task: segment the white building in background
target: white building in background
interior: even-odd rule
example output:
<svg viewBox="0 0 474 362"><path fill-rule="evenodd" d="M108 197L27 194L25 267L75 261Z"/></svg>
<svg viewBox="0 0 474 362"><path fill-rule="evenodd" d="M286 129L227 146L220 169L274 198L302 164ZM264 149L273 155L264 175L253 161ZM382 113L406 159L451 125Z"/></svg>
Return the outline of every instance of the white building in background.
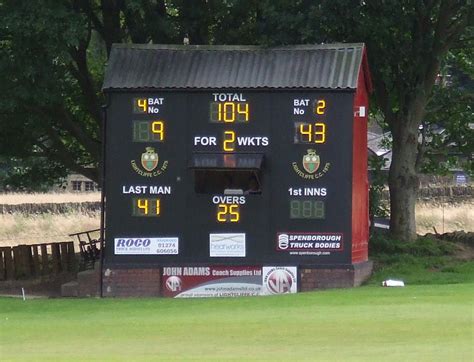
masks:
<svg viewBox="0 0 474 362"><path fill-rule="evenodd" d="M100 191L100 188L98 184L90 179L80 174L69 174L66 179L61 186L62 190L70 192L89 192Z"/></svg>

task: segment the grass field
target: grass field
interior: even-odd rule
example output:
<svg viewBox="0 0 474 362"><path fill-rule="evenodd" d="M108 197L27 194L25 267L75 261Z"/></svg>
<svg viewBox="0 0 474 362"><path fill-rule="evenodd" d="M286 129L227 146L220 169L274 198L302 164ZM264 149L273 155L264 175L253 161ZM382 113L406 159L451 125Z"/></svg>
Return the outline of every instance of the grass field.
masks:
<svg viewBox="0 0 474 362"><path fill-rule="evenodd" d="M325 291L282 296L232 299L181 300L151 299L84 299L28 300L0 298L0 357L1 361L18 360L69 360L125 360L129 361L150 360L255 360L384 361L473 361L473 305L474 283L438 286L409 286L405 288L366 287L355 289Z"/></svg>

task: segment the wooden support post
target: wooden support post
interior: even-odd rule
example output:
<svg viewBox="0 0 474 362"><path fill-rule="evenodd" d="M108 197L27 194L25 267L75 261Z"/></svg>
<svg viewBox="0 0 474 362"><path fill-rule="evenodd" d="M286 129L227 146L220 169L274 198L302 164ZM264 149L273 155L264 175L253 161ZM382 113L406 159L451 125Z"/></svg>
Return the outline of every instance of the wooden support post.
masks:
<svg viewBox="0 0 474 362"><path fill-rule="evenodd" d="M54 274L58 274L60 270L60 262L61 264L60 257L60 247L58 243L53 243L52 245L51 243L52 253L52 270Z"/></svg>
<svg viewBox="0 0 474 362"><path fill-rule="evenodd" d="M4 258L3 256L4 252L4 248L0 248L0 280L5 280L6 278L5 273Z"/></svg>
<svg viewBox="0 0 474 362"><path fill-rule="evenodd" d="M24 258L25 268L25 276L30 278L33 274L34 268L33 264L32 247L29 245L22 245L23 252L22 253Z"/></svg>
<svg viewBox="0 0 474 362"><path fill-rule="evenodd" d="M70 241L72 242L67 242L67 246L68 264L68 270L71 271L75 271L76 267L76 263L74 247L74 242Z"/></svg>
<svg viewBox="0 0 474 362"><path fill-rule="evenodd" d="M41 247L41 273L42 275L46 275L49 274L49 268L48 257L47 246L46 244L42 244Z"/></svg>
<svg viewBox="0 0 474 362"><path fill-rule="evenodd" d="M67 243L65 242L61 242L60 245L60 252L61 270L63 272L68 270L68 260L67 247Z"/></svg>
<svg viewBox="0 0 474 362"><path fill-rule="evenodd" d="M32 245L31 247L33 250L33 272L36 276L40 275L40 261L39 256L38 245Z"/></svg>
<svg viewBox="0 0 474 362"><path fill-rule="evenodd" d="M5 275L7 280L12 279L14 279L15 275L15 271L14 266L12 254L12 248L7 248L4 250L5 270Z"/></svg>
<svg viewBox="0 0 474 362"><path fill-rule="evenodd" d="M24 263L22 250L21 246L15 246L12 248L13 254L13 261L15 273L15 279L20 278L24 275Z"/></svg>

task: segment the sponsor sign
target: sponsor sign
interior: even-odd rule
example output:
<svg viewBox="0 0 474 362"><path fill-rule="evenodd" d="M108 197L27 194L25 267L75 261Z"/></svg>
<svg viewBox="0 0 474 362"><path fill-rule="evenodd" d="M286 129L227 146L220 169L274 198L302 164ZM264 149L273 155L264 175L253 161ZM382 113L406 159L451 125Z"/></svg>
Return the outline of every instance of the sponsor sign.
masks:
<svg viewBox="0 0 474 362"><path fill-rule="evenodd" d="M277 234L277 243L276 250L280 252L286 252L292 255L330 255L331 252L336 251L343 251L343 233L328 233L320 232L314 233L282 232Z"/></svg>
<svg viewBox="0 0 474 362"><path fill-rule="evenodd" d="M272 295L276 294L297 293L297 267L263 267L262 270L263 283L262 284L262 295Z"/></svg>
<svg viewBox="0 0 474 362"><path fill-rule="evenodd" d="M175 237L162 237L156 238L114 238L114 251L115 255L174 255L178 254L179 246L179 238Z"/></svg>
<svg viewBox="0 0 474 362"><path fill-rule="evenodd" d="M218 234L209 234L209 243L210 257L246 257L246 233L220 233Z"/></svg>
<svg viewBox="0 0 474 362"><path fill-rule="evenodd" d="M224 266L206 266L204 267L163 267L162 282L162 290L165 297L185 298L202 297L228 297L251 296L268 295L297 292L297 267Z"/></svg>

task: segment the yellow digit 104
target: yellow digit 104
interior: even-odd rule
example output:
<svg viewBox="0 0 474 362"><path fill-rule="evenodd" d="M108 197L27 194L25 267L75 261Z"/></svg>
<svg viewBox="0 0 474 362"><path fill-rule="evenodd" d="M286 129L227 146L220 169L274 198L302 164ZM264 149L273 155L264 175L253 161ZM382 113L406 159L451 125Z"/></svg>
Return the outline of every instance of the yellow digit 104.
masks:
<svg viewBox="0 0 474 362"><path fill-rule="evenodd" d="M249 120L249 107L248 103L243 103L226 102L222 103L218 103L218 121L222 121L226 123L232 123L236 121L240 122L245 121L245 122Z"/></svg>
<svg viewBox="0 0 474 362"><path fill-rule="evenodd" d="M240 220L239 205L235 204L228 205L226 204L220 204L218 205L217 216L217 221L220 222L237 222Z"/></svg>
<svg viewBox="0 0 474 362"><path fill-rule="evenodd" d="M301 142L323 144L326 140L326 125L323 123L319 123L311 124L303 123L299 125L299 130L301 137Z"/></svg>
<svg viewBox="0 0 474 362"><path fill-rule="evenodd" d="M164 128L164 122L162 121L153 121L151 125L151 130L154 137L156 140L155 136L158 137L159 142L164 140L165 133Z"/></svg>

